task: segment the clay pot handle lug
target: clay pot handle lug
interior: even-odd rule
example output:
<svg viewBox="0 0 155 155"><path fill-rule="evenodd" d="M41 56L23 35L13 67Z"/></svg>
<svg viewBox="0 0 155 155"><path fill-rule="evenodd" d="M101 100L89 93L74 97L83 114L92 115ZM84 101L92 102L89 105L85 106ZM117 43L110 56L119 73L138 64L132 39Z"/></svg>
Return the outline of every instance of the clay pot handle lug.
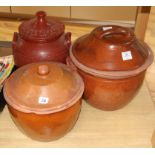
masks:
<svg viewBox="0 0 155 155"><path fill-rule="evenodd" d="M108 36L111 36L117 34L122 35L122 40L128 40L128 42L132 42L134 40L135 36L132 30L129 28L124 27L124 28L118 26L112 25L105 25L107 26L102 26L94 30L93 33L98 37L96 38L102 39Z"/></svg>
<svg viewBox="0 0 155 155"><path fill-rule="evenodd" d="M17 42L18 38L18 33L16 32L14 32L12 43L12 48L15 49L16 47Z"/></svg>
<svg viewBox="0 0 155 155"><path fill-rule="evenodd" d="M77 68L73 63L70 57L67 57L66 60L66 64L72 71L76 71L77 73Z"/></svg>
<svg viewBox="0 0 155 155"><path fill-rule="evenodd" d="M109 35L118 34L122 35L124 38L124 36L129 37L131 36L131 34L126 28L120 29L122 28L116 28L111 26L110 28L109 26L109 30L107 26L107 31L105 26L105 31L103 26L102 31L102 33L100 33L99 38L101 39L105 36Z"/></svg>
<svg viewBox="0 0 155 155"><path fill-rule="evenodd" d="M65 32L65 44L67 47L69 49L71 45L71 32L67 32L66 34Z"/></svg>
<svg viewBox="0 0 155 155"><path fill-rule="evenodd" d="M15 44L16 44L16 43L18 39L18 33L16 32L14 32L13 39L12 43Z"/></svg>

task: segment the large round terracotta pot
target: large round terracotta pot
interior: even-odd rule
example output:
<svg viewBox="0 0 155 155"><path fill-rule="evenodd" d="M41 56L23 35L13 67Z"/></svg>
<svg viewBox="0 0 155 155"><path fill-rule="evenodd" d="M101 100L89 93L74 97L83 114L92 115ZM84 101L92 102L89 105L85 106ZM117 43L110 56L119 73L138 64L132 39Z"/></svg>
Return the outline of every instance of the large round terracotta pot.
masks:
<svg viewBox="0 0 155 155"><path fill-rule="evenodd" d="M143 82L145 74L147 67L151 64L153 59L153 55L151 51L146 44L141 42L137 40L132 30L124 27L111 25L102 26L95 28L92 32L81 37L76 40L71 48L70 53L70 57L67 61L69 65L76 68L82 77L84 81L85 85L84 97L88 102L88 103L97 108L104 110L115 110L120 108L127 104L136 94Z"/></svg>
<svg viewBox="0 0 155 155"><path fill-rule="evenodd" d="M19 68L8 78L4 86L4 96L8 104L8 108L13 120L19 129L28 136L33 139L43 141L49 141L59 139L72 129L78 118L80 112L81 104L81 97L83 93L84 89L84 84L80 76L74 71L70 69L65 65L60 63L48 62L40 62L38 63L32 63Z"/></svg>
<svg viewBox="0 0 155 155"><path fill-rule="evenodd" d="M58 21L49 19L46 18L46 13L42 11L40 11L36 13L36 18L23 22L19 27L19 33L15 32L14 34L12 43L13 53L15 64L18 67L31 63L35 62L46 61L55 61L65 63L66 58L69 54L69 50L71 42L71 34L70 32L64 33L65 28L64 24Z"/></svg>

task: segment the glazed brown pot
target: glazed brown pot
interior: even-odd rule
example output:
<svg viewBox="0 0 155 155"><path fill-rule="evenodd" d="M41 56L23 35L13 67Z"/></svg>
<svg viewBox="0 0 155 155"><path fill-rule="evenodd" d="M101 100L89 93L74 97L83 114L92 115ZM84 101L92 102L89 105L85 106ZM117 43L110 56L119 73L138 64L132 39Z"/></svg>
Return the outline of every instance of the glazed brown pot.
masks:
<svg viewBox="0 0 155 155"><path fill-rule="evenodd" d="M19 27L19 33L15 32L13 38L12 45L13 53L15 64L18 67L31 63L35 62L46 61L55 61L65 63L66 58L69 54L69 50L71 42L71 34L70 32L64 33L65 28L64 24L60 22L55 20L51 20L46 18L46 13L42 11L40 11L36 13L36 18L23 22Z"/></svg>
<svg viewBox="0 0 155 155"><path fill-rule="evenodd" d="M70 131L73 127L77 120L80 112L81 104L81 97L83 93L84 89L84 84L80 76L74 71L70 69L65 65L60 63L48 62L40 62L38 63L32 63L19 68L8 78L4 86L4 96L8 104L8 107L13 120L19 129L28 136L33 139L41 141L50 141L55 140L60 138Z"/></svg>
<svg viewBox="0 0 155 155"><path fill-rule="evenodd" d="M137 40L132 30L124 27L111 25L97 27L89 34L84 35L76 40L71 48L70 53L70 58L67 59L67 63L72 67L77 69L84 81L85 85L84 97L88 102L88 103L97 108L104 110L115 110L120 108L127 104L136 94L143 82L146 70L148 66L152 63L153 59L153 55L151 51L147 45Z"/></svg>

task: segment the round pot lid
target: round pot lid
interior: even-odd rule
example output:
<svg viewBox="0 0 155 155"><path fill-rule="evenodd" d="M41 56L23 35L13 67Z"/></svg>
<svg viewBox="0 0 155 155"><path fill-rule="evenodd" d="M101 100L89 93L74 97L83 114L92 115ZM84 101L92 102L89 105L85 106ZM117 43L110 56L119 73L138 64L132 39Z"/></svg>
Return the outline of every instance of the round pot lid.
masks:
<svg viewBox="0 0 155 155"><path fill-rule="evenodd" d="M21 37L22 38L26 40L37 42L45 42L56 39L57 38L64 33L64 24L60 22L55 20L51 20L46 18L46 13L44 11L40 11L36 13L36 18L26 21L23 22L19 27L19 33Z"/></svg>
<svg viewBox="0 0 155 155"><path fill-rule="evenodd" d="M87 34L81 37L76 40L71 48L70 52L70 56L74 64L78 67L86 72L102 77L119 78L125 76L130 76L135 74L133 73L137 74L143 70L144 70L151 64L153 59L153 55L150 49L146 45L141 42L137 40L132 30L129 28L119 26L111 25L107 25L105 26L101 26L96 28L89 34Z"/></svg>
<svg viewBox="0 0 155 155"><path fill-rule="evenodd" d="M83 93L84 89L84 85L82 80L80 76L74 71L69 68L65 65L60 63L44 62L40 62L38 63L34 63L26 65L16 70L7 80L4 86L4 95L7 102L10 105L14 108L20 111L27 113L46 114L61 111L68 108L77 102L81 97Z"/></svg>

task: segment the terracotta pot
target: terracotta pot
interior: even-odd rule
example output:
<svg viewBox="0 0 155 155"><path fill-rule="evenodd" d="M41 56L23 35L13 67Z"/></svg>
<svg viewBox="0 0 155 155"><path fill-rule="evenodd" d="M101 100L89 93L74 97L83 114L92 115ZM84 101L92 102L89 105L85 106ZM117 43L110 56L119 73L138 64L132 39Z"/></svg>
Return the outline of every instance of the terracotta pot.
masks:
<svg viewBox="0 0 155 155"><path fill-rule="evenodd" d="M55 20L51 20L46 18L46 13L42 11L36 13L36 18L23 22L19 27L19 33L15 32L13 38L12 45L15 64L18 67L31 63L35 62L46 61L55 61L65 63L66 58L69 54L69 50L71 42L71 34L70 32L64 33L64 24L60 22Z"/></svg>
<svg viewBox="0 0 155 155"><path fill-rule="evenodd" d="M68 65L72 66L72 68L77 68L77 70L83 78L85 85L84 98L93 106L100 109L105 110L115 110L120 108L127 104L135 95L139 89L142 84L147 67L152 63L153 59L153 55L151 51L147 45L137 40L132 30L128 28L118 26L110 25L97 27L89 34L85 35L81 37L76 40L71 48L70 53L70 57L71 58L67 59Z"/></svg>
<svg viewBox="0 0 155 155"><path fill-rule="evenodd" d="M33 139L43 141L48 141L55 140L63 136L72 129L78 118L80 112L81 104L81 97L83 93L84 89L84 84L80 76L74 71L68 68L67 66L60 63L48 62L40 62L26 65L16 70L7 80L4 86L4 96L7 102L10 113L14 121L18 128L28 136Z"/></svg>

